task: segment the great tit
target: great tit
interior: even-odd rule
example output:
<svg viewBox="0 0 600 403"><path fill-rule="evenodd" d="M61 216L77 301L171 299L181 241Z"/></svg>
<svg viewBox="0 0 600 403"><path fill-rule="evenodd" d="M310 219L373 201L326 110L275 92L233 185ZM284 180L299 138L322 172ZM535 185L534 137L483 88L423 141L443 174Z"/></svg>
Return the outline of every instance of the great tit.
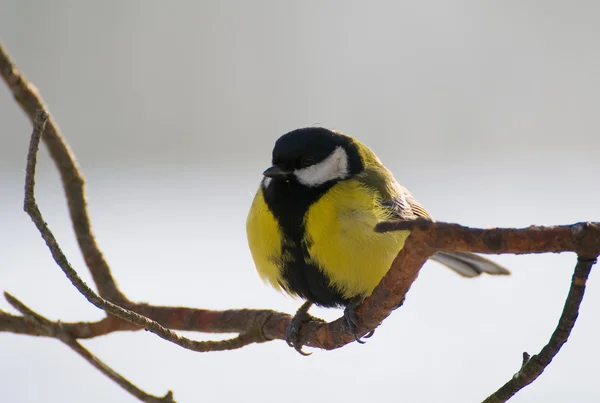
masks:
<svg viewBox="0 0 600 403"><path fill-rule="evenodd" d="M360 301L371 294L388 270L410 233L406 231L378 233L373 230L378 222L395 219L432 218L429 214L404 187L400 185L371 149L348 135L324 128L310 127L295 130L283 135L276 141L272 154L272 166L266 170L247 217L247 236L252 257L259 275L276 289L307 301L297 313L288 329L287 342L301 352L301 346L297 342L297 333L312 303L324 307L346 307L345 316L348 325L357 340L354 311ZM508 275L509 271L495 263L476 254L439 252L431 258L465 277L474 277L484 273L495 275Z"/></svg>

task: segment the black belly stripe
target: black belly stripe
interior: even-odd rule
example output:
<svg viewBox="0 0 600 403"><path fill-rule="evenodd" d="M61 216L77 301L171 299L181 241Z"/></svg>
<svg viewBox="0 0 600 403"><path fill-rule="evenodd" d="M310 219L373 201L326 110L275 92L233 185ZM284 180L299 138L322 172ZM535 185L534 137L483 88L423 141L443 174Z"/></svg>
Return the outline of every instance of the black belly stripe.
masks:
<svg viewBox="0 0 600 403"><path fill-rule="evenodd" d="M301 185L294 180L273 179L263 191L266 203L278 221L285 238L284 244L282 248L283 264L282 278L279 284L286 290L320 306L327 307L345 306L349 303L349 299L344 297L336 288L331 286L329 281L321 269L311 262L309 254L310 240L305 239L304 217L309 207L331 188L332 184L327 184L321 187L309 188Z"/></svg>

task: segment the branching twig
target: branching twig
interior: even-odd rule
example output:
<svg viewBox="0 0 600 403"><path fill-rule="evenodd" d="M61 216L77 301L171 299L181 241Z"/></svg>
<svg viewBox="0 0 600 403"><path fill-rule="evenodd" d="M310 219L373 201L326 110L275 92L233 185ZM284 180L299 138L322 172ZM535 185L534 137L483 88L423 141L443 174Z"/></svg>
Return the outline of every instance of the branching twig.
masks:
<svg viewBox="0 0 600 403"><path fill-rule="evenodd" d="M531 357L526 353L522 354L524 358L522 368L505 384L499 389L483 401L483 403L504 403L520 390L534 381L544 370L558 353L567 340L575 324L578 314L579 308L584 296L585 286L592 267L596 263L596 259L578 259L572 279L570 289L560 318L558 324L549 341L538 354Z"/></svg>
<svg viewBox="0 0 600 403"><path fill-rule="evenodd" d="M78 291L92 304L110 314L118 317L153 333L164 339L187 349L201 352L227 350L239 348L251 343L266 341L262 334L251 329L242 333L237 337L228 340L216 341L197 341L186 338L164 327L155 321L119 306L101 297L88 286L75 271L62 251L56 239L44 219L37 205L35 197L35 172L37 161L37 155L40 140L48 119L48 113L42 109L36 115L27 158L25 185L25 196L24 209L30 216L48 247L55 261Z"/></svg>
<svg viewBox="0 0 600 403"><path fill-rule="evenodd" d="M72 223L77 240L85 261L100 295L109 300L119 304L127 303L127 299L119 289L111 273L109 266L96 243L89 218L84 188L84 179L77 165L75 158L61 134L51 115L47 122L43 139L52 159L56 164L61 177ZM0 74L9 88L18 104L33 123L38 110L47 110L43 101L34 85L25 78L12 61L0 42Z"/></svg>
<svg viewBox="0 0 600 403"><path fill-rule="evenodd" d="M118 331L139 330L140 328L120 319L110 316L96 322L81 322L65 323L61 322L64 331L68 333L75 339L86 339L93 338L109 334ZM32 328L23 316L12 315L8 313L0 311L0 332L7 332L19 334L23 334L33 336L47 336L44 334L40 334L36 328Z"/></svg>
<svg viewBox="0 0 600 403"><path fill-rule="evenodd" d="M36 313L10 294L4 293L5 297L10 304L23 315L24 320L41 335L58 339L68 346L93 366L128 392L143 402L154 403L175 403L171 390L163 397L157 397L149 394L140 389L121 375L108 366L79 343L64 329L60 323L53 322Z"/></svg>

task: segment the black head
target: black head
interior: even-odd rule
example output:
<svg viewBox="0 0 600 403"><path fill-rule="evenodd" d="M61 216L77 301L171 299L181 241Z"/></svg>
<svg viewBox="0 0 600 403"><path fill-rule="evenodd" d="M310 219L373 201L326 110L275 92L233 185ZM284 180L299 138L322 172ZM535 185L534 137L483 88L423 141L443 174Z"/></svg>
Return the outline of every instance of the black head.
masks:
<svg viewBox="0 0 600 403"><path fill-rule="evenodd" d="M357 144L353 142L351 137L323 128L309 127L295 130L281 136L277 141L273 150L272 162L273 166L267 169L264 174L267 178L298 182L306 186L315 187L350 177L362 171L364 167L359 153Z"/></svg>

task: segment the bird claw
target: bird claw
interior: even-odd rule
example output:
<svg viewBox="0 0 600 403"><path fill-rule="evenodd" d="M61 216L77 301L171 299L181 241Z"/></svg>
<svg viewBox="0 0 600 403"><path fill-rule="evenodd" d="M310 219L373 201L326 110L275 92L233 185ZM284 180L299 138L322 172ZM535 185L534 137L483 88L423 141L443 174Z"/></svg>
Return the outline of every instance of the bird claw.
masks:
<svg viewBox="0 0 600 403"><path fill-rule="evenodd" d="M349 331L354 337L355 341L360 344L365 344L365 343L358 334L357 329L358 319L356 313L356 309L358 305L362 302L362 299L352 299L346 307L344 311L344 317L346 325ZM374 335L374 330L370 330L367 334L362 337L364 338L369 338Z"/></svg>
<svg viewBox="0 0 600 403"><path fill-rule="evenodd" d="M305 302L298 310L290 322L286 330L286 342L289 346L294 348L298 353L304 356L308 356L313 353L304 352L302 349L303 345L299 341L299 333L303 323L310 319L311 316L308 313L308 311L313 304L309 302Z"/></svg>
<svg viewBox="0 0 600 403"><path fill-rule="evenodd" d="M290 322L286 330L285 339L288 346L292 347L300 354L304 356L312 355L311 354L302 350L303 346L299 341L299 335L302 325L306 322L312 319L319 320L311 316L308 312L313 303L307 301L300 307ZM363 300L359 298L355 298L347 305L344 311L344 317L346 325L349 331L354 337L355 341L361 344L365 344L365 341L361 340L357 330L358 319L356 313L356 308ZM366 334L361 338L370 338L374 333L373 329Z"/></svg>

